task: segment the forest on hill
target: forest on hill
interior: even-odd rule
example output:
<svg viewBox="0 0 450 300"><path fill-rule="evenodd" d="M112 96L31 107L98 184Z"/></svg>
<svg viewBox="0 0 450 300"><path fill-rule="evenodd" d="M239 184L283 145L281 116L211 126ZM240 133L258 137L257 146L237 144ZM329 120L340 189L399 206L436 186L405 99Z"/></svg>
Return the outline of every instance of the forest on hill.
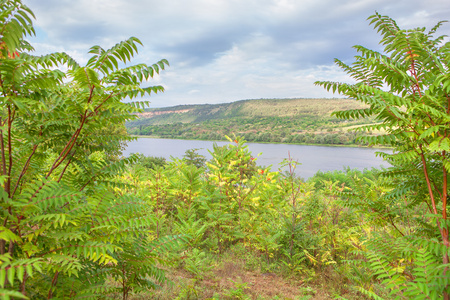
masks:
<svg viewBox="0 0 450 300"><path fill-rule="evenodd" d="M191 148L181 157L168 162L161 158L138 155L122 157L121 148L132 139L124 130L125 122L134 120L150 103L125 101L164 91L162 86L142 86L169 65L165 58L154 64L130 65L142 42L134 36L107 49L91 46L86 64L80 64L64 52L38 56L29 53L34 49L24 38L34 33L32 11L18 0L0 0L0 155L0 299L268 299L450 299L450 222L448 215L450 155L450 42L443 36L434 37L442 22L427 32L425 27L402 31L391 18L376 13L368 18L382 36L383 53L356 46L358 54L351 66L335 60L356 82L352 84L324 81L315 83L365 105L332 112L340 119L367 122L375 117L379 122L356 126L368 134L360 138L369 145L388 144L394 151L382 156L392 167L380 170L319 172L306 182L295 175L296 162L288 159L283 162L288 171L282 172L257 165L243 138L234 134L224 146L214 145L210 151L212 158L207 160ZM236 112L245 110L238 104L229 105ZM254 114L264 114L255 107Z"/></svg>
<svg viewBox="0 0 450 300"><path fill-rule="evenodd" d="M345 145L365 144L357 139L360 134L350 129L373 122L373 118L358 120L339 119L331 114L335 111L366 108L366 106L355 100L339 98L332 99L269 99L247 100L221 104L185 105L163 108L149 108L143 113L138 114L139 119L125 123L129 134L166 138L213 140L224 140L226 136L230 136L234 134L244 137L248 142L260 142L310 144Z"/></svg>

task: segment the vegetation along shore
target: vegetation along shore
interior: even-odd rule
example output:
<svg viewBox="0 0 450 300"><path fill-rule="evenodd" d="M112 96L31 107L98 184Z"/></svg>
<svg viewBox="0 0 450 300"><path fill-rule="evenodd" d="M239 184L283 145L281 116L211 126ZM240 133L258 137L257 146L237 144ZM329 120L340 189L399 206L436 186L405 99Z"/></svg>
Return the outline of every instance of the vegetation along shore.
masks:
<svg viewBox="0 0 450 300"><path fill-rule="evenodd" d="M354 130L357 126L367 125L373 122L373 118L358 120L344 120L331 115L332 112L341 110L366 108L368 106L354 100L339 98L333 99L270 99L244 100L231 103L196 105L185 105L163 108L148 108L142 113L137 114L139 118L126 123L127 131L131 134L141 136L150 136L162 138L212 140L225 140L225 136L230 136L234 134L241 136L249 142L324 145L368 145L357 138L363 134ZM378 134L379 130L375 130L370 134Z"/></svg>

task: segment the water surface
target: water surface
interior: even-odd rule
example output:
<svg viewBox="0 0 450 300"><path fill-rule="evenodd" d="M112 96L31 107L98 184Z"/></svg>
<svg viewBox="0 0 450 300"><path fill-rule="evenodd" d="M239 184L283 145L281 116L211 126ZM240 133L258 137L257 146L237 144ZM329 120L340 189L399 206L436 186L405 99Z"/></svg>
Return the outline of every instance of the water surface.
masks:
<svg viewBox="0 0 450 300"><path fill-rule="evenodd" d="M381 158L376 156L374 152L392 152L389 150L381 149L350 147L336 147L283 144L270 144L248 143L248 148L257 159L258 165L265 166L272 165L272 170L277 170L281 162L290 155L292 159L297 161L302 165L298 165L296 173L300 176L306 179L312 176L319 170L324 171L342 170L347 167L359 169L385 167L390 166ZM224 145L229 142L219 141L217 142L209 141L169 139L138 138L137 140L129 143L123 155L127 156L132 153L141 153L148 156L152 156L163 157L167 159L174 157L180 158L184 155L186 150L195 148L199 149L198 153L205 156L210 160L211 156L208 151L213 149L213 144Z"/></svg>

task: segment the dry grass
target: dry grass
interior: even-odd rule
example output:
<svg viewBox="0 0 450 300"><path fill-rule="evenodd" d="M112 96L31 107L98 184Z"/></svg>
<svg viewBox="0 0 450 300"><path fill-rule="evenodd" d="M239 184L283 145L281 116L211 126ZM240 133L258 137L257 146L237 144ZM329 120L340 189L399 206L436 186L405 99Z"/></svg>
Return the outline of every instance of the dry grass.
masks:
<svg viewBox="0 0 450 300"><path fill-rule="evenodd" d="M339 295L347 299L366 299L347 287L345 279L340 277L331 269L322 271L313 278L292 277L288 278L273 272L264 272L248 266L247 258L232 253L229 257L224 256L218 261L213 261L214 268L204 274L200 278L196 278L188 272L181 268L167 270L167 276L171 281L159 290L147 295L133 298L134 299L159 299L163 300L174 299L273 299L316 300L335 299L334 295Z"/></svg>
<svg viewBox="0 0 450 300"><path fill-rule="evenodd" d="M248 297L241 299L330 299L329 295L319 296L319 293L311 292L317 295L312 298L300 298L305 296L304 292L301 288L305 285L300 281L292 279L286 279L279 275L272 273L263 273L252 271L248 271L243 268L242 262L235 263L231 262L226 262L222 268L215 269L202 280L196 280L189 274L181 270L174 272L170 275L172 283L164 286L162 290L156 292L151 298L154 299L174 299L181 295L180 299L240 299L229 297L230 292L238 290L239 286L242 286L242 294Z"/></svg>
<svg viewBox="0 0 450 300"><path fill-rule="evenodd" d="M339 110L358 109L368 107L365 105L350 99L327 99L322 98L320 99L290 99L268 100L255 100L247 102L241 111L251 116L278 116L282 117L289 116L295 116L301 114L308 114L328 116L333 112Z"/></svg>
<svg viewBox="0 0 450 300"><path fill-rule="evenodd" d="M204 280L202 284L211 291L208 296L212 297L211 293L214 289L216 293L221 293L221 291L227 291L236 289L236 285L246 283L245 294L253 299L263 298L266 299L271 299L277 296L282 299L294 299L295 297L300 295L299 286L301 283L294 280L288 280L284 279L280 276L273 273L263 273L245 270L242 262L226 262L223 267L213 271L214 275L212 278Z"/></svg>

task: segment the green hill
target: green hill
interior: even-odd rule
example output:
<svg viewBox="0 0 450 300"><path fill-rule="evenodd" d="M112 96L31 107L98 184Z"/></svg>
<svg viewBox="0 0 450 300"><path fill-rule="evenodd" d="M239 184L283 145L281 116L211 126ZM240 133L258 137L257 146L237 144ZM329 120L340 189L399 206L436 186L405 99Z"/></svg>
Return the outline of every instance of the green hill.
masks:
<svg viewBox="0 0 450 300"><path fill-rule="evenodd" d="M335 99L272 99L244 100L230 103L195 105L181 105L172 107L148 109L143 113L139 115L139 119L126 124L128 131L132 134L166 138L200 139L209 140L223 140L225 135L231 136L234 134L242 136L249 142L268 142L326 144L355 144L356 133L348 133L348 129L370 121L358 121L352 122L341 120L331 116L332 111L363 108L362 104L350 99Z"/></svg>

